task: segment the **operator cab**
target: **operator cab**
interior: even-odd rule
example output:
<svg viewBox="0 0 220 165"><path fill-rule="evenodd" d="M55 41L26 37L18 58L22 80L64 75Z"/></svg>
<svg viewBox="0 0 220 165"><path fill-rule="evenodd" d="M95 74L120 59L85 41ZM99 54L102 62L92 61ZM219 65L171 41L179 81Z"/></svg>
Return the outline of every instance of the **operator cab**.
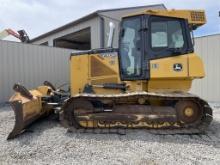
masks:
<svg viewBox="0 0 220 165"><path fill-rule="evenodd" d="M134 80L149 80L150 76L150 72L149 63L150 60L168 57L181 55L188 54L193 52L193 46L190 33L191 30L189 25L187 19L163 16L149 15L143 14L145 15L139 15L122 18L121 27L119 41L119 62L121 81Z"/></svg>

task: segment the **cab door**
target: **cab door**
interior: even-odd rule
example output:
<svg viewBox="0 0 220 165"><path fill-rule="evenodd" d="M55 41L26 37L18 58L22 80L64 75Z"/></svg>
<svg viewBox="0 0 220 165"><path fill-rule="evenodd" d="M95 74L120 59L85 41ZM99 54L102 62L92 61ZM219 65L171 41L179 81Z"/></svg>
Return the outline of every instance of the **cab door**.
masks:
<svg viewBox="0 0 220 165"><path fill-rule="evenodd" d="M142 16L135 16L123 18L121 25L121 28L119 40L119 60L120 76L122 81L143 80L148 79L149 77L149 71L146 70L147 68L144 50L146 49L144 48L145 42L144 35L145 23L145 19L144 15L140 15Z"/></svg>
<svg viewBox="0 0 220 165"><path fill-rule="evenodd" d="M193 53L193 48L190 36L190 32L187 21L183 19L166 17L156 16L149 16L147 23L148 25L148 32L146 37L147 39L146 50L150 64L150 75L151 79L172 78L184 78L188 77L188 54Z"/></svg>

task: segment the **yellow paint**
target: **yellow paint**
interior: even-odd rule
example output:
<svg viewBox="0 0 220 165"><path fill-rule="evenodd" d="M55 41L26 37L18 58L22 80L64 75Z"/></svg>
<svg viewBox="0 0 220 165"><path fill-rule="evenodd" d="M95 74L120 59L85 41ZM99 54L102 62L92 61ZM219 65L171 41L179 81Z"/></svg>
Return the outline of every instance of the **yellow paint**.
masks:
<svg viewBox="0 0 220 165"><path fill-rule="evenodd" d="M194 112L192 108L186 108L184 111L185 116L189 117L193 116Z"/></svg>
<svg viewBox="0 0 220 165"><path fill-rule="evenodd" d="M186 92L190 90L193 79L196 79L204 77L204 67L200 57L193 53L190 54L165 58L150 61L150 79L148 82L148 91L154 92L156 91L160 92L167 91L184 91ZM175 71L174 68L174 64L181 64L182 66L182 70L180 71Z"/></svg>
<svg viewBox="0 0 220 165"><path fill-rule="evenodd" d="M72 96L76 94L81 93L83 90L85 85L89 83L89 69L88 71L89 65L89 57L86 53L85 55L75 56L71 56L70 65L70 80L71 94Z"/></svg>
<svg viewBox="0 0 220 165"><path fill-rule="evenodd" d="M92 55L90 55L84 54L86 55L73 56L71 57L70 62L70 76L71 90L71 94L72 96L83 92L83 90L86 84L93 85L101 85L104 83L118 83L120 82L118 65L118 59L117 55L112 56L96 54ZM120 90L106 89L95 87L93 87L94 93L105 94L120 93Z"/></svg>
<svg viewBox="0 0 220 165"><path fill-rule="evenodd" d="M159 16L170 17L178 18L182 18L188 20L189 25L192 25L198 27L204 25L206 23L206 19L205 12L204 10L145 10L147 11L138 12L134 14L128 15L130 16L143 15L143 14Z"/></svg>
<svg viewBox="0 0 220 165"><path fill-rule="evenodd" d="M167 80L163 79L165 80L150 80L148 83L148 91L151 92L175 92L182 91L186 92L190 90L192 82L192 80L184 80L186 79L178 80Z"/></svg>
<svg viewBox="0 0 220 165"><path fill-rule="evenodd" d="M126 83L128 86L128 91L130 92L134 92L147 91L147 84L148 84L146 80L140 80L142 81L138 80L140 81L136 80L138 81L126 81Z"/></svg>
<svg viewBox="0 0 220 165"><path fill-rule="evenodd" d="M16 92L10 99L9 101L11 102L18 101L21 103L22 109L22 121L26 121L34 118L37 116L39 116L49 112L51 109L46 108L42 103L41 97L50 95L48 92L48 90L51 90L51 88L47 86L40 86L35 89L31 90L30 89L30 93L34 96L33 97L32 99L29 99L23 96L19 93Z"/></svg>
<svg viewBox="0 0 220 165"><path fill-rule="evenodd" d="M118 122L110 123L106 123L104 124L100 122L94 121L81 121L79 122L81 126L89 128L105 128L107 127L112 128L116 127L117 129L117 127L132 128L157 128L157 129L171 126L178 127L179 127L181 126L177 123L173 123L173 124L172 126L169 122L165 122L160 124L156 123L158 124L153 124L145 122L132 123L129 124L117 121Z"/></svg>
<svg viewBox="0 0 220 165"><path fill-rule="evenodd" d="M186 92L190 90L193 79L201 78L204 77L204 67L200 57L193 53L184 55L151 60L150 63L150 81L143 80L139 81L127 81L128 89L129 92L142 91L156 92L160 92L185 91ZM73 56L71 57L70 66L71 96L75 95L82 92L86 84L93 85L101 85L104 83L120 83L118 63L118 57L103 57L98 54L90 55L84 54L86 55ZM93 87L94 92L98 94L114 94L122 92L120 90L110 89L105 89L98 87ZM183 68L179 71L174 71L174 64L181 64ZM95 65L90 63L95 60ZM98 72L92 74L91 72ZM98 76L91 76L93 75L100 75ZM97 67L96 65L100 65ZM98 68L92 68L96 67Z"/></svg>
<svg viewBox="0 0 220 165"><path fill-rule="evenodd" d="M41 114L42 107L42 103L40 98L36 98L38 99L35 99L24 104L23 105L23 116L24 120L28 120L40 114Z"/></svg>
<svg viewBox="0 0 220 165"><path fill-rule="evenodd" d="M201 59L198 55L194 54L190 54L192 55L188 56L189 74L188 76L192 78L192 79L197 78L201 78L205 77L204 65Z"/></svg>
<svg viewBox="0 0 220 165"><path fill-rule="evenodd" d="M150 76L152 80L157 79L178 79L187 78L188 76L188 56L186 55L180 55L182 56L177 56L165 58L153 60L150 61ZM174 68L174 64L180 64L183 66L181 71L175 71Z"/></svg>
<svg viewBox="0 0 220 165"><path fill-rule="evenodd" d="M47 87L49 86L39 86L37 89L37 91L41 93L43 95L48 95L48 90L51 89Z"/></svg>

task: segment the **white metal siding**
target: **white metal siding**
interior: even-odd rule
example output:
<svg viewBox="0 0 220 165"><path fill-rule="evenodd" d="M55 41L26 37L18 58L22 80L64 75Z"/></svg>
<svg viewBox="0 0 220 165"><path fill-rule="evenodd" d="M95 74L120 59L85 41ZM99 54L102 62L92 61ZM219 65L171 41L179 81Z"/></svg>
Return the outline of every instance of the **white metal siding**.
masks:
<svg viewBox="0 0 220 165"><path fill-rule="evenodd" d="M211 102L220 102L220 34L218 35L213 35L202 37L196 38L195 41L195 51L202 59L204 63L206 75L206 77L202 79L196 80L193 83L192 89L192 93L194 93Z"/></svg>
<svg viewBox="0 0 220 165"><path fill-rule="evenodd" d="M69 57L72 50L66 49L55 48L51 47L28 44L19 43L6 41L0 41L0 102L7 101L12 93L13 93L12 88L14 84L18 82L22 84L28 88L32 88L40 85L46 80L50 81L55 84L61 84L69 81Z"/></svg>

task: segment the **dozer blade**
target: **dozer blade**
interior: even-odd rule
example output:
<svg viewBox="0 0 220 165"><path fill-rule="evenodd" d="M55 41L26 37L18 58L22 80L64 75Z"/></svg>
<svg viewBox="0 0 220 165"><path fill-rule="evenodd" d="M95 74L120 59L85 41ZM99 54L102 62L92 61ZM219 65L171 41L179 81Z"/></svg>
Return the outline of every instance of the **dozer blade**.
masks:
<svg viewBox="0 0 220 165"><path fill-rule="evenodd" d="M40 118L48 115L52 111L52 107L45 102L43 101L43 97L48 97L50 96L52 91L51 87L47 86L40 86L35 89L29 91L24 87L18 84L15 84L13 88L15 90L15 94L11 97L9 101L11 106L12 106L15 116L15 124L13 129L9 135L8 135L7 139L11 139L24 132L25 128L26 128L35 121Z"/></svg>

